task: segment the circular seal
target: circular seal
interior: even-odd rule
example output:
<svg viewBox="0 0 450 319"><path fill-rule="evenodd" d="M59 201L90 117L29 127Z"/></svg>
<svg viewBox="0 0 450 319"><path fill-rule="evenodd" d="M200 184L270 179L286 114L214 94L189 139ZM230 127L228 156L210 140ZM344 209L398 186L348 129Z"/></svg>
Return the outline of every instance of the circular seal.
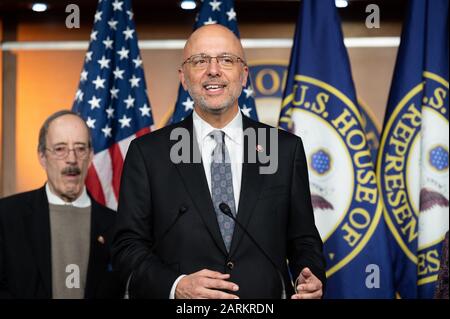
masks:
<svg viewBox="0 0 450 319"><path fill-rule="evenodd" d="M448 104L448 82L437 75L429 72L424 72L424 82L420 83L407 93L394 109L385 126L384 132L381 140L377 168L380 193L385 209L384 215L389 228L399 246L409 260L418 265L419 284L436 280L440 250L440 245L449 226L449 211L448 206L449 190L448 181L449 177L448 160L449 137Z"/></svg>
<svg viewBox="0 0 450 319"><path fill-rule="evenodd" d="M379 199L373 162L368 143L362 125L361 113L349 97L334 87L320 80L302 75L297 75L291 93L283 100L283 108L290 108L280 120L289 126L291 131L302 138L308 163L311 194L316 224L323 241L327 267L327 277L331 276L345 266L359 254L370 239L378 224L382 211Z"/></svg>

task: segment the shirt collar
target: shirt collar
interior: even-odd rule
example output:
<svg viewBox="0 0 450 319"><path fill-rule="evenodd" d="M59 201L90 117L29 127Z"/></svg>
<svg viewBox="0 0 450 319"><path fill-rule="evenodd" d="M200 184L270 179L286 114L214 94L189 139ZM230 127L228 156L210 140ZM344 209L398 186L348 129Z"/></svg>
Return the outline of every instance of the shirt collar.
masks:
<svg viewBox="0 0 450 319"><path fill-rule="evenodd" d="M243 129L242 116L241 112L239 110L235 117L226 126L221 129L225 134L227 136L234 142L238 144L242 144ZM198 115L194 109L193 113L193 117L194 127L196 131L197 137L202 142L212 131L217 129L212 126Z"/></svg>
<svg viewBox="0 0 450 319"><path fill-rule="evenodd" d="M66 202L56 195L51 191L49 186L46 182L45 188L49 204L58 205L71 205L78 208L84 208L89 207L91 206L91 202L90 198L87 194L86 187L84 186L81 194L75 201L71 202Z"/></svg>

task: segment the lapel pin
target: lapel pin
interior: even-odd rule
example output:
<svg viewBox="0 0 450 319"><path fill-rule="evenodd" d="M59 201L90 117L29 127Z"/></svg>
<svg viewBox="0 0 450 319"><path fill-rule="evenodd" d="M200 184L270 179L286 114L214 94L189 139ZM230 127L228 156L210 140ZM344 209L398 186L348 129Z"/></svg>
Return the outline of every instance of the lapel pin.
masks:
<svg viewBox="0 0 450 319"><path fill-rule="evenodd" d="M100 235L97 239L99 243L104 244L105 242L105 241L104 237Z"/></svg>
<svg viewBox="0 0 450 319"><path fill-rule="evenodd" d="M258 144L256 147L257 152L262 152L264 150L263 146L262 146Z"/></svg>

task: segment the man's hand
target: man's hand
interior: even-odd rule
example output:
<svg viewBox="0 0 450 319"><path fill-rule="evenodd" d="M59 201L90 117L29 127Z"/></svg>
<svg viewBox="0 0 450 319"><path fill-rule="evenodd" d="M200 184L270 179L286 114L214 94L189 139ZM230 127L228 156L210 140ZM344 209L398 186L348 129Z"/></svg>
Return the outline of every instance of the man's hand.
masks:
<svg viewBox="0 0 450 319"><path fill-rule="evenodd" d="M323 296L322 286L322 282L312 273L310 269L306 267L301 272L296 281L295 286L296 293L290 299L319 299Z"/></svg>
<svg viewBox="0 0 450 319"><path fill-rule="evenodd" d="M239 288L237 284L227 281L231 276L228 274L224 274L206 269L200 271L183 277L178 283L175 293L175 298L178 299L239 299L238 296L221 291L219 290L237 291Z"/></svg>

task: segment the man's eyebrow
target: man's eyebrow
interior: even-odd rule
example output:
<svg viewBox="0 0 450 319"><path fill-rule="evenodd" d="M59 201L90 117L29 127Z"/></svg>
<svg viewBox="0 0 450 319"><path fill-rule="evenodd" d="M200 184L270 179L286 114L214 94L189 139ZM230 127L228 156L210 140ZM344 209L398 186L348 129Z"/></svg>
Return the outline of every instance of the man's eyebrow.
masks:
<svg viewBox="0 0 450 319"><path fill-rule="evenodd" d="M211 55L203 52L199 52L201 53L197 53L190 56L213 56ZM234 55L239 56L236 54L234 54L230 52L220 52L222 53L218 53L217 56L230 55Z"/></svg>
<svg viewBox="0 0 450 319"><path fill-rule="evenodd" d="M64 142L59 142L54 144L53 145L53 146L66 145L68 145L68 143ZM85 142L74 142L74 145L86 145L89 143Z"/></svg>

